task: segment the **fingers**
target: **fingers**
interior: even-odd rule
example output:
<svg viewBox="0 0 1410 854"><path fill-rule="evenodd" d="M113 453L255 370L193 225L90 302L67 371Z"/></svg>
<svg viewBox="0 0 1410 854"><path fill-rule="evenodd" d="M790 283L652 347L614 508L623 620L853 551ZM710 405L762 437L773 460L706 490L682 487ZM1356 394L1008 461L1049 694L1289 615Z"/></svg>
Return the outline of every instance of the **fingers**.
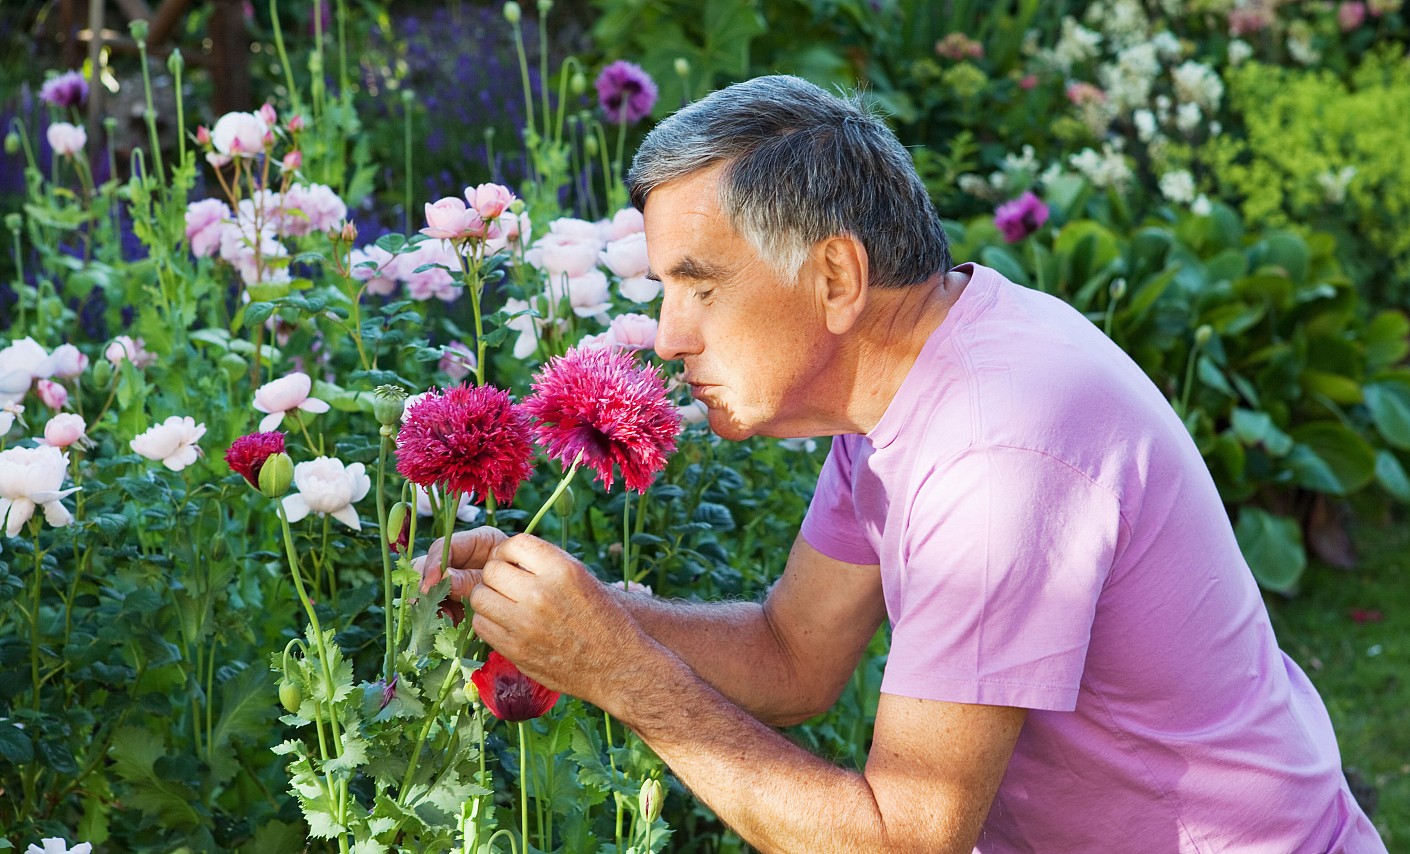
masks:
<svg viewBox="0 0 1410 854"><path fill-rule="evenodd" d="M422 592L428 591L443 579L446 566L451 570L477 570L482 567L496 546L507 537L504 533L493 527L483 526L469 531L457 532L451 539L448 560L443 561L444 538L438 538L431 544L425 556L416 560L413 565L422 576L421 588ZM456 587L468 589L468 583L473 585L473 581L457 583Z"/></svg>
<svg viewBox="0 0 1410 854"><path fill-rule="evenodd" d="M518 566L529 572L537 574L548 569L559 567L564 564L580 565L578 561L566 552L546 541L531 535L517 535L500 541L493 550L493 557Z"/></svg>

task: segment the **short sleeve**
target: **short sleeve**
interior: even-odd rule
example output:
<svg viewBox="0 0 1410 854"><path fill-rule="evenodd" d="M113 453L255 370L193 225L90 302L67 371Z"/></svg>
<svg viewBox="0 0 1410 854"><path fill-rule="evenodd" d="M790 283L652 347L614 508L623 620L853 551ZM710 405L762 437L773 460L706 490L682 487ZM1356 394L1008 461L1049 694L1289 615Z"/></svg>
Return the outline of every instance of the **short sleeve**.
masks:
<svg viewBox="0 0 1410 854"><path fill-rule="evenodd" d="M1036 451L993 447L970 449L923 477L914 496L904 537L902 592L892 615L893 635L882 691L925 699L1067 711L1075 708L1098 599L1113 563L1121 522L1117 497L1064 462Z"/></svg>
<svg viewBox="0 0 1410 854"><path fill-rule="evenodd" d="M846 563L870 565L879 563L876 551L868 541L858 521L853 494L853 479L855 456L859 450L853 445L865 440L859 436L842 435L833 437L831 448L820 473L816 488L800 532L805 541L820 553Z"/></svg>

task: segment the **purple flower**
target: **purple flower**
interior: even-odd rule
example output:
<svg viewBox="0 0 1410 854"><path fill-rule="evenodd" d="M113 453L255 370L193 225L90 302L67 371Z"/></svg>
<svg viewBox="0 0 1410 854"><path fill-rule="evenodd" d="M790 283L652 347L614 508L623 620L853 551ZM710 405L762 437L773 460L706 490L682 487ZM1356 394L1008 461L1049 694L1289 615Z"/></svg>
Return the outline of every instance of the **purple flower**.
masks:
<svg viewBox="0 0 1410 854"><path fill-rule="evenodd" d="M47 80L42 86L40 96L42 101L56 107L64 108L80 106L86 102L89 92L89 85L81 72L73 70Z"/></svg>
<svg viewBox="0 0 1410 854"><path fill-rule="evenodd" d="M653 80L639 65L623 60L618 60L605 67L596 79L595 85L598 93L599 103L609 123L636 123L649 114L658 97L657 87Z"/></svg>
<svg viewBox="0 0 1410 854"><path fill-rule="evenodd" d="M1018 198L999 206L995 213L995 225L1002 233L1006 241L1010 243L1018 242L1035 231L1047 221L1049 214L1049 207L1029 190Z"/></svg>

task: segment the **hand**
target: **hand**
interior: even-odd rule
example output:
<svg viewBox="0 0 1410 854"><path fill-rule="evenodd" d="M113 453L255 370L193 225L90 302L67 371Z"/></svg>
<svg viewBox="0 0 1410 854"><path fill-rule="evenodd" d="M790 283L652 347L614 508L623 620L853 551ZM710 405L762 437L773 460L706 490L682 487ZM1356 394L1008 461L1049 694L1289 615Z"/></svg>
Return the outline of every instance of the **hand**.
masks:
<svg viewBox="0 0 1410 854"><path fill-rule="evenodd" d="M498 529L486 525L469 531L457 532L452 536L448 561L442 562L444 538L439 538L432 543L426 555L416 559L412 564L422 576L420 588L422 593L427 593L447 575L451 577L451 597L462 602L468 601L471 589L479 582L481 570L496 547L506 539L506 535Z"/></svg>
<svg viewBox="0 0 1410 854"><path fill-rule="evenodd" d="M536 537L520 535L501 542L486 563L470 596L476 633L524 672L547 687L571 694L612 712L612 701L621 695L627 674L638 673L653 648L659 651L605 585L598 581L580 562L558 548Z"/></svg>

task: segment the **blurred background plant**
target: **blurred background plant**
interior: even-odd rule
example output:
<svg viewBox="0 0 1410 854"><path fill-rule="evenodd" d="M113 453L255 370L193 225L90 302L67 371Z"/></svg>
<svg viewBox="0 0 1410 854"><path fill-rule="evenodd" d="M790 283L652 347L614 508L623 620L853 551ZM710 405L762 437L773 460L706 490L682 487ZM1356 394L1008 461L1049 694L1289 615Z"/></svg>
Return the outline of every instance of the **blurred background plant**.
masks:
<svg viewBox="0 0 1410 854"><path fill-rule="evenodd" d="M491 375L517 388L540 360L587 336L610 334L600 315L650 313L619 224L621 166L650 122L714 88L761 73L794 72L827 86L860 87L910 147L963 259L1068 299L1133 355L1180 412L1210 466L1284 642L1327 694L1349 765L1361 767L1389 845L1410 837L1410 774L1395 714L1406 702L1407 563L1390 526L1407 518L1410 456L1410 190L1405 173L1410 32L1400 0L1293 3L1259 0L1099 0L1095 2L868 0L602 0L524 4L287 0L194 4L142 58L123 6L107 8L106 46L81 39L92 9L66 0L23 0L0 7L0 108L6 145L0 156L0 338L74 343L94 364L1 423L13 448L62 412L84 415L96 446L71 452L74 526L4 540L3 600L40 594L42 620L7 610L0 620L6 674L0 736L0 771L24 808L0 813L0 849L52 831L126 850L301 850L308 836L285 779L268 654L287 643L300 623L275 536L257 521L254 496L211 457L249 427L250 369L269 342L246 337L267 327L280 365L300 363L333 410L301 449L375 467L366 393L381 382L416 390L462 378L473 330L453 261L416 238L424 203L493 180L529 201L520 242L487 271L484 308ZM629 573L664 596L757 597L781 566L827 443L719 442L695 424L647 502L576 487L570 513L544 524L606 579ZM216 170L196 156L198 127L269 102L280 117L303 116L302 179L335 192L357 230L337 245L320 233L290 240L283 282L244 304L223 260L190 257L186 203L223 196ZM558 811L575 798L622 798L617 772L653 767L637 745L569 732L577 709L535 725L549 758L531 772ZM362 675L378 671L382 583L374 533L312 527L299 541L319 554L361 554L341 569L337 644ZM813 750L858 768L864 761L885 643L882 632L835 710L792 731ZM165 414L201 411L207 455L181 474L143 462L128 443ZM706 809L671 784L665 814L672 851L745 851ZM618 59L638 64L660 95L637 122L593 84ZM574 246L584 232L566 216L595 222L593 276L526 257L538 240ZM103 357L119 334L162 355L153 368ZM520 773L512 742L492 736L489 751L514 777ZM30 709L31 647L38 649L45 706ZM47 133L59 121L85 130L85 144ZM55 81L72 69L101 103ZM349 347L349 328L376 357L369 369Z"/></svg>

